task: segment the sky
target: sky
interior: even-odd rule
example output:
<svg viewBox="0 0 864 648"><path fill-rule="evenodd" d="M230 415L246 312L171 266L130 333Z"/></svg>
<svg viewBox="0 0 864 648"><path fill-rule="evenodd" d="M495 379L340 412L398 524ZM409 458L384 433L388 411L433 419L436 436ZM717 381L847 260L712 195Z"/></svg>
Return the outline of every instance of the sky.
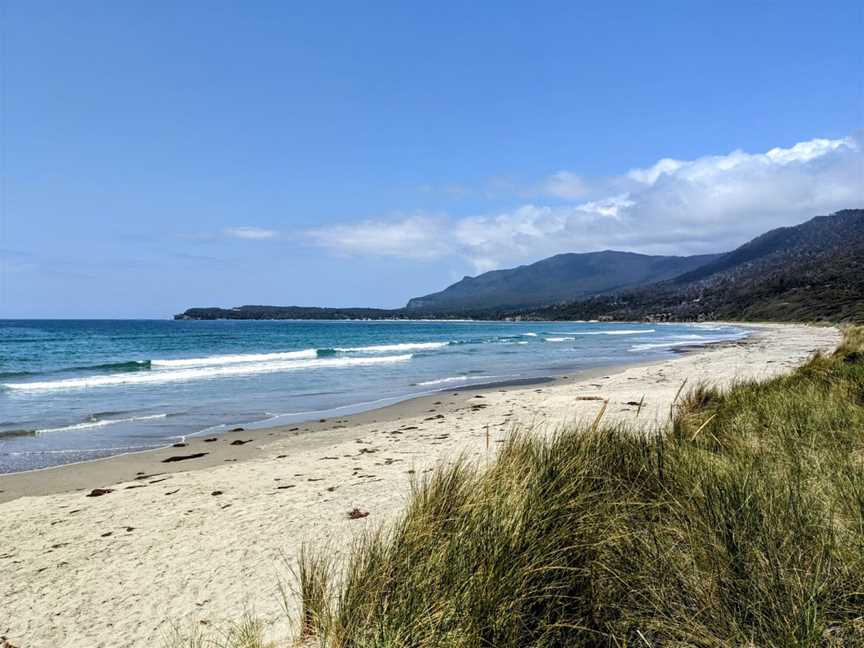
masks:
<svg viewBox="0 0 864 648"><path fill-rule="evenodd" d="M118 2L0 0L0 318L169 317L190 307L252 304L399 307L412 297L439 290L464 276L535 261L553 254L615 249L655 254L687 254L726 251L767 230L844 208L864 207L864 2L852 1L471 2Z"/></svg>

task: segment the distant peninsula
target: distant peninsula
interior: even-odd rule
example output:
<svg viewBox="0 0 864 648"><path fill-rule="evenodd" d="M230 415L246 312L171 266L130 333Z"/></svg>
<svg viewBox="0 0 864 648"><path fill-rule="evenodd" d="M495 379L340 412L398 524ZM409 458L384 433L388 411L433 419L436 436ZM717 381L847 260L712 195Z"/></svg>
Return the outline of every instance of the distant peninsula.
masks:
<svg viewBox="0 0 864 648"><path fill-rule="evenodd" d="M376 319L388 319L394 317L395 311L371 308L332 308L289 306L244 305L239 307L230 308L212 307L202 307L192 308L174 316L174 320L218 320L222 319L247 320L314 319L319 320Z"/></svg>

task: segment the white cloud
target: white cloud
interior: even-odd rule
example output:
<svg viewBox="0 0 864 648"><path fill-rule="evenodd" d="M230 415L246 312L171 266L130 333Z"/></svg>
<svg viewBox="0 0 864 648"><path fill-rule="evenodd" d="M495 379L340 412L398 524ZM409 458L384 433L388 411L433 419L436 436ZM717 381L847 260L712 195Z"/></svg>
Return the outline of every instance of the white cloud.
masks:
<svg viewBox="0 0 864 648"><path fill-rule="evenodd" d="M566 199L579 199L586 195L590 190L590 184L586 179L574 173L567 171L559 171L547 179L541 186L543 193Z"/></svg>
<svg viewBox="0 0 864 648"><path fill-rule="evenodd" d="M368 220L355 223L318 228L307 231L307 236L316 244L339 253L391 256L418 259L430 259L439 257L449 252L447 223L438 218L422 215L413 215L393 218L389 220Z"/></svg>
<svg viewBox="0 0 864 648"><path fill-rule="evenodd" d="M223 230L224 234L230 237L251 240L264 240L278 238L278 232L274 230L248 226L240 226L238 227L230 227Z"/></svg>
<svg viewBox="0 0 864 648"><path fill-rule="evenodd" d="M604 216L614 218L618 218L622 211L634 205L634 201L630 200L629 194L623 194L584 203L577 207L579 210Z"/></svg>
<svg viewBox="0 0 864 648"><path fill-rule="evenodd" d="M774 148L767 152L766 156L771 160L782 164L794 162L806 162L841 148L850 144L851 138L845 138L836 140L822 139L816 139L799 143L788 149Z"/></svg>
<svg viewBox="0 0 864 648"><path fill-rule="evenodd" d="M640 183L650 185L655 183L662 174L672 174L681 168L686 163L670 158L663 158L650 167L645 169L635 169L631 170L626 174L628 178Z"/></svg>
<svg viewBox="0 0 864 648"><path fill-rule="evenodd" d="M496 213L451 218L416 215L319 228L308 233L313 242L344 254L385 255L427 260L450 256L470 260L477 272L534 260L559 252L620 249L659 254L684 254L726 251L771 228L798 223L816 215L864 205L864 143L861 132L842 139L816 139L761 153L734 152L686 161L664 158L646 168L632 169L616 177L592 178L561 170L539 185L545 194L576 203L569 205L524 204Z"/></svg>

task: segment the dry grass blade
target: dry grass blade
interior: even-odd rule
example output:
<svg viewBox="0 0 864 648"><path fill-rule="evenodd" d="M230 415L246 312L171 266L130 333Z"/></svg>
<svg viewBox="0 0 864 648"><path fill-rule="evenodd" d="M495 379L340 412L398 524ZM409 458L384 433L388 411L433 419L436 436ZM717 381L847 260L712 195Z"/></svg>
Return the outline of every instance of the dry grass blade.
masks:
<svg viewBox="0 0 864 648"><path fill-rule="evenodd" d="M713 414L703 423L700 426L694 433L690 439L691 442L695 441L698 435L717 415Z"/></svg>
<svg viewBox="0 0 864 648"><path fill-rule="evenodd" d="M600 422L606 411L609 403L608 399L604 399L603 404L595 419L590 428L591 433L594 433L597 429L600 423Z"/></svg>
<svg viewBox="0 0 864 648"><path fill-rule="evenodd" d="M687 383L687 379L685 378L678 390L670 406L669 415L669 419L670 421L674 420L674 409L683 390Z"/></svg>

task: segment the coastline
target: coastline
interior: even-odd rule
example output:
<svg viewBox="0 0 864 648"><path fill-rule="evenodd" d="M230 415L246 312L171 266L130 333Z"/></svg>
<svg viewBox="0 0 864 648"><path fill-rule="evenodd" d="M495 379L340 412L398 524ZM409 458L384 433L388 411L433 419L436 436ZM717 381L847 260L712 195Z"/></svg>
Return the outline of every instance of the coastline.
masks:
<svg viewBox="0 0 864 648"><path fill-rule="evenodd" d="M745 336L743 329L728 325L707 325L704 331L696 324L609 326L609 336L623 333L625 337L606 337L606 326L580 328L577 323L523 326L518 323L474 322L469 325L390 325L354 327L326 320L304 323L286 339L282 325L213 327L210 322L202 331L176 330L169 321L150 324L110 321L100 328L76 321L45 329L53 335L45 349L33 329L21 339L25 361L6 363L0 401L8 408L0 429L0 475L96 461L136 452L148 452L205 435L219 435L236 428L255 429L292 426L321 418L333 419L456 387L580 373L599 367L647 362L669 355L677 346ZM66 358L61 330L92 351ZM201 337L216 341L202 349L197 341ZM233 380L209 380L225 376Z"/></svg>
<svg viewBox="0 0 864 648"><path fill-rule="evenodd" d="M25 646L149 646L158 641L170 621L215 625L238 617L246 607L266 621L271 635L284 637L288 631L275 585L285 558L293 560L303 542L330 542L338 555L357 533L387 521L397 514L408 494L411 479L458 455L477 462L492 459L496 445L515 427L545 433L575 420L595 418L603 399L608 399L607 419L661 425L684 378L723 385L740 378L766 378L796 366L816 350L830 351L840 338L836 329L789 325L735 324L753 331L745 340L692 349L681 347L675 357L528 385L461 387L328 421L220 434L217 441L194 440L186 447L154 450L44 470L0 476L0 533L4 538L0 567L9 577L0 591L0 633ZM202 458L163 464L162 458L207 452ZM350 521L345 513L355 507L370 513L365 519ZM86 498L92 488L112 488L105 496Z"/></svg>
<svg viewBox="0 0 864 648"><path fill-rule="evenodd" d="M322 417L296 421L289 424L266 425L266 420L233 426L224 424L224 429L209 428L187 436L178 443L42 468L0 474L0 504L25 496L38 496L108 487L147 475L161 475L213 468L228 462L245 462L261 456L266 446L276 442L288 442L291 450L307 450L326 446L350 436L349 430L363 425L385 423L420 416L433 405L446 414L458 410L477 393L505 392L529 388L539 385L558 386L576 383L598 377L608 377L630 368L655 364L670 358L656 357L582 369L574 368L568 374L540 376L458 385L418 395L406 395L386 405L364 409L341 415L333 415L334 410L354 408L361 404L345 406L321 413ZM760 324L720 323L749 330L748 337L743 340L714 342L670 347L668 351L673 357L696 353L730 344L745 343L758 333ZM198 457L165 463L166 459L188 456L203 455ZM448 401L439 405L435 402L445 397Z"/></svg>
<svg viewBox="0 0 864 648"><path fill-rule="evenodd" d="M241 427L191 435L182 443L114 455L107 457L24 471L0 474L0 504L22 497L49 495L108 487L135 479L141 475L161 475L209 469L229 463L252 461L266 452L266 447L277 442L286 443L286 450L301 451L324 447L351 437L358 426L389 423L421 416L434 406L441 413L452 414L477 395L492 392L508 392L541 386L560 386L603 376L610 376L632 367L650 365L659 360L653 360L579 370L569 375L540 377L464 385L416 396L409 396L390 404L349 414L301 421L287 425ZM193 459L164 463L164 459L201 453L207 454ZM677 354L699 352L697 348L674 349Z"/></svg>

